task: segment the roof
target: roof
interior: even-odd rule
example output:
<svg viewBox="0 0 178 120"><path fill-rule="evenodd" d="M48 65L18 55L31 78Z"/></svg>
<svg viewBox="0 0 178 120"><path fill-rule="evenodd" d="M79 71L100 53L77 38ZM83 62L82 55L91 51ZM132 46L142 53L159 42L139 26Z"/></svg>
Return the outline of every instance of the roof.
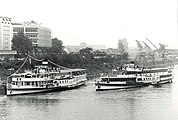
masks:
<svg viewBox="0 0 178 120"><path fill-rule="evenodd" d="M86 71L86 69L68 69L64 70L60 70L62 74L63 73L67 73L81 71ZM29 71L28 72L22 73L15 73L10 76L17 75L23 75L32 74L36 74L34 73L33 73ZM49 74L47 73L37 73L40 74ZM60 73L58 72L52 72L55 73Z"/></svg>
<svg viewBox="0 0 178 120"><path fill-rule="evenodd" d="M0 18L6 18L11 19L13 18L7 17L0 16Z"/></svg>
<svg viewBox="0 0 178 120"><path fill-rule="evenodd" d="M81 71L86 71L86 69L67 69L65 70L61 70L61 74L62 73L74 72Z"/></svg>

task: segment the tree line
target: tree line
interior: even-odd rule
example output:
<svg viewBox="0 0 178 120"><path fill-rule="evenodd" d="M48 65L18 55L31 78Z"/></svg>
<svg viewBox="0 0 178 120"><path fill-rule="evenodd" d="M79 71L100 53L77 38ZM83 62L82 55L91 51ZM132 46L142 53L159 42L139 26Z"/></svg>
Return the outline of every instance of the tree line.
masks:
<svg viewBox="0 0 178 120"><path fill-rule="evenodd" d="M114 57L110 55L104 54L104 57L96 58L95 57L96 55L92 48L86 48L82 49L77 52L67 53L64 49L63 42L57 38L52 38L52 47L49 48L33 46L32 41L28 37L27 38L23 32L19 32L18 35L14 36L12 40L12 50L16 50L18 52L15 56L15 60L11 60L7 59L0 63L1 71L4 71L2 72L1 72L0 76L6 76L12 73L8 70L13 68L14 70L18 69L23 62L23 58L27 57L28 53L29 54L38 59L47 59L59 65L70 68L80 68L87 69L88 76L89 75L97 75L102 72L107 72L111 71L111 69L127 62L128 58L128 54L121 56ZM101 53L98 50L97 53Z"/></svg>

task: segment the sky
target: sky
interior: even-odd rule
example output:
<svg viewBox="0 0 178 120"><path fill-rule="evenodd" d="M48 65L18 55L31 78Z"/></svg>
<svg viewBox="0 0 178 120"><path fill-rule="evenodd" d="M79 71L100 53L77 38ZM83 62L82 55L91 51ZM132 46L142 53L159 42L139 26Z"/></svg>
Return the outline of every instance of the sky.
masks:
<svg viewBox="0 0 178 120"><path fill-rule="evenodd" d="M82 42L92 45L104 45L108 48L110 47L117 48L118 40L121 39L126 38L130 47L135 48L136 44L135 40L144 41L152 47L146 39L147 38L151 41L158 47L160 42L169 46L169 48L178 48L177 29L178 28L177 21L177 0L0 0L0 16L11 17L15 21L29 21L34 20L46 27L50 28L52 32L52 38L56 37L62 41L64 45L78 45Z"/></svg>

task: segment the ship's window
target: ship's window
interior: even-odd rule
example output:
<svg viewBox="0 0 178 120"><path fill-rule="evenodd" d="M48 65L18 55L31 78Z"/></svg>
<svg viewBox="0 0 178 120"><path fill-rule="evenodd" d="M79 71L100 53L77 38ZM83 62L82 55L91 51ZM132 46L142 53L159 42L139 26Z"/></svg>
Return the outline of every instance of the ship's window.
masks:
<svg viewBox="0 0 178 120"><path fill-rule="evenodd" d="M32 75L33 78L36 78L36 75Z"/></svg>
<svg viewBox="0 0 178 120"><path fill-rule="evenodd" d="M30 85L30 82L25 82L25 85Z"/></svg>
<svg viewBox="0 0 178 120"><path fill-rule="evenodd" d="M23 86L23 82L21 82L22 87Z"/></svg>
<svg viewBox="0 0 178 120"><path fill-rule="evenodd" d="M48 74L44 74L44 77L48 77Z"/></svg>
<svg viewBox="0 0 178 120"><path fill-rule="evenodd" d="M38 82L35 82L36 86L38 86Z"/></svg>
<svg viewBox="0 0 178 120"><path fill-rule="evenodd" d="M15 85L15 82L12 82L12 85Z"/></svg>
<svg viewBox="0 0 178 120"><path fill-rule="evenodd" d="M39 74L37 74L38 79L39 78Z"/></svg>
<svg viewBox="0 0 178 120"><path fill-rule="evenodd" d="M31 78L31 75L25 75L25 78Z"/></svg>
<svg viewBox="0 0 178 120"><path fill-rule="evenodd" d="M107 78L102 78L102 81L107 81Z"/></svg>
<svg viewBox="0 0 178 120"><path fill-rule="evenodd" d="M13 77L15 78L16 77L21 77L18 75L14 75Z"/></svg>
<svg viewBox="0 0 178 120"><path fill-rule="evenodd" d="M24 77L24 75L21 75L21 77Z"/></svg>
<svg viewBox="0 0 178 120"><path fill-rule="evenodd" d="M32 82L32 85L34 85L34 82Z"/></svg>

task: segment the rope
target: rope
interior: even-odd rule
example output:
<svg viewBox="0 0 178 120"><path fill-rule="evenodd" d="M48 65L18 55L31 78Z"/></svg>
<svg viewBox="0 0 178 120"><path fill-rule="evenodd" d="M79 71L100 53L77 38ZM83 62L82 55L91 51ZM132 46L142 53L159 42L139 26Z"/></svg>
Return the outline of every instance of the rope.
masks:
<svg viewBox="0 0 178 120"><path fill-rule="evenodd" d="M28 59L29 57L37 61L41 61L40 62L44 60L45 59L40 60L35 58L30 55L28 55L23 63L17 71L15 71L15 73L19 72L24 65ZM54 65L59 66L57 67L65 69L69 69L71 68L64 67L57 64L49 60L47 61ZM9 77L12 75L8 76Z"/></svg>
<svg viewBox="0 0 178 120"><path fill-rule="evenodd" d="M40 62L44 60L45 59L40 60L31 56L30 54L29 57L37 61L41 61Z"/></svg>
<svg viewBox="0 0 178 120"><path fill-rule="evenodd" d="M49 60L47 61L61 68L65 69L69 69L69 68L61 66Z"/></svg>
<svg viewBox="0 0 178 120"><path fill-rule="evenodd" d="M30 55L28 55L23 63L20 67L15 73L19 72L19 70L23 67L27 60L29 56Z"/></svg>
<svg viewBox="0 0 178 120"><path fill-rule="evenodd" d="M52 64L64 69L69 69L69 68L61 66L49 60L47 61L50 62ZM35 58L31 56L30 55L31 58L37 61L41 61L39 62L44 61L44 59L40 60Z"/></svg>

